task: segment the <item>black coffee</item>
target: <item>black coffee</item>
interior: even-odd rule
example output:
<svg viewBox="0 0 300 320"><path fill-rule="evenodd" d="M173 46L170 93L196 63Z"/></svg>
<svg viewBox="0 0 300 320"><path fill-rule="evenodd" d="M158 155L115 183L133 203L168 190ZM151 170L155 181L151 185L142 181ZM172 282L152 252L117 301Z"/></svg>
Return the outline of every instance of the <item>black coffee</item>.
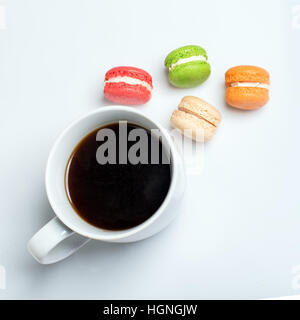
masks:
<svg viewBox="0 0 300 320"><path fill-rule="evenodd" d="M96 141L97 134L102 128L97 129L86 136L76 147L70 157L66 172L66 190L70 201L73 207L80 217L92 225L103 229L112 230L122 230L134 227L142 223L152 216L162 204L168 192L171 179L171 168L170 164L163 164L163 157L166 152L162 145L161 141L155 141L159 144L160 154L158 164L151 164L151 141L158 138L152 135L150 131L143 128L147 134L148 144L148 164L133 164L129 162L125 165L123 160L119 162L119 132L120 126L118 122L104 127L112 130L116 137L116 164L107 163L105 164L100 164L96 157L97 150L101 145L107 141ZM138 125L128 123L127 128L128 134L135 129L142 129ZM127 152L137 142L127 141Z"/></svg>

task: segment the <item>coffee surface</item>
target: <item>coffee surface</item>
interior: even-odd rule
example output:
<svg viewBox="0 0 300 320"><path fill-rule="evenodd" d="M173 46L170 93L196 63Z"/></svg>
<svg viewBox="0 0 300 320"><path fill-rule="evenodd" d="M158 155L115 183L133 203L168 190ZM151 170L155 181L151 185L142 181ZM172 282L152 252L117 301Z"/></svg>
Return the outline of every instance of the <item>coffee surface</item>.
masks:
<svg viewBox="0 0 300 320"><path fill-rule="evenodd" d="M101 145L107 141L96 141L97 134L102 128L96 130L87 135L84 139L80 141L70 157L66 172L66 189L70 203L79 216L92 225L102 229L113 230L124 230L138 225L142 223L152 216L159 208L163 202L168 192L171 179L171 168L170 164L162 164L162 155L166 152L162 145L161 141L159 141L160 153L160 160L158 164L151 164L151 139L159 139L151 135L150 131L143 128L146 131L148 139L148 164L132 164L129 162L126 164L119 164L119 123L115 123L104 127L112 130L116 137L116 164L99 164L96 157L97 150ZM128 135L132 130L142 128L136 125L128 123L127 127ZM127 151L137 142L127 141Z"/></svg>

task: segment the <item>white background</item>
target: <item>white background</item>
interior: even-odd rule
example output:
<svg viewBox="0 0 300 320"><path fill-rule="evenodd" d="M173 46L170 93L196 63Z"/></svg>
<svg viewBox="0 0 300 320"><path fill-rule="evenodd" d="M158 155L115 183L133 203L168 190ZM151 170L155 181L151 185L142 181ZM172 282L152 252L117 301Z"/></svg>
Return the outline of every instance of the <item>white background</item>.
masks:
<svg viewBox="0 0 300 320"><path fill-rule="evenodd" d="M0 4L6 7L6 29L0 30L0 126L1 146L0 169L0 264L6 268L6 290L0 290L0 299L60 299L64 298L99 299L143 299L259 298L297 294L297 272L293 275L293 267L300 266L299 239L299 126L300 108L291 102L292 81L291 76L291 12L287 2L278 0L143 1L53 0L44 1L32 0L0 0ZM171 226L155 237L135 244L111 244L92 242L64 262L55 265L41 266L26 252L26 244L32 235L54 215L47 200L44 185L44 172L48 153L58 134L72 121L87 112L109 104L102 95L104 74L108 69L118 65L131 65L145 69L153 75L154 87L152 101L138 109L168 128L170 115L184 95L196 95L215 105L223 115L223 121L215 137L205 148L205 166L202 175L188 177L188 184L181 214ZM265 108L252 112L243 112L227 107L224 101L224 74L227 69L238 64L250 64L262 66L270 71L272 83L271 101ZM169 86L163 64L165 57L173 48L188 44L199 44L207 50L212 69L211 78L200 87L184 90Z"/></svg>

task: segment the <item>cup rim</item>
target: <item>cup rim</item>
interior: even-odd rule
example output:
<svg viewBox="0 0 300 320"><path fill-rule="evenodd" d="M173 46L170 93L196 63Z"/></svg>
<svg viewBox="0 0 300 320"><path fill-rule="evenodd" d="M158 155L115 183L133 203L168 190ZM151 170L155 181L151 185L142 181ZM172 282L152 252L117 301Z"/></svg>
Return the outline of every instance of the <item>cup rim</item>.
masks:
<svg viewBox="0 0 300 320"><path fill-rule="evenodd" d="M105 106L87 113L77 119L67 126L61 133L56 140L50 151L46 165L45 178L46 193L50 204L56 216L69 228L75 232L87 238L109 242L110 241L115 241L132 236L143 231L156 221L163 213L168 205L175 190L177 180L178 164L176 157L175 147L170 136L167 134L166 130L158 123L142 113L129 107L118 105L113 106ZM107 230L95 227L87 222L78 215L72 207L68 200L68 204L72 209L74 213L79 216L82 221L87 225L106 232L106 235L102 234L96 235L94 231L89 232L85 232L74 223L73 223L66 218L57 204L51 191L50 179L49 178L50 174L51 162L55 155L58 146L64 138L67 133L79 123L86 120L93 115L96 114L111 111L116 112L121 111L135 114L151 122L153 126L159 129L166 140L170 149L171 158L172 174L171 181L168 192L163 202L157 211L152 216L142 223L135 227L119 231Z"/></svg>

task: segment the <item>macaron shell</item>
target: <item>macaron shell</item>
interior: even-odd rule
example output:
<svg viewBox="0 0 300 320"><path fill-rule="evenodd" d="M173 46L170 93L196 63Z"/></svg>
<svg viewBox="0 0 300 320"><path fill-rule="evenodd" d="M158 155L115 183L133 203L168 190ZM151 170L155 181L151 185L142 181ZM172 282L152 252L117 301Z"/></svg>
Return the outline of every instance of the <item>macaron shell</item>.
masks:
<svg viewBox="0 0 300 320"><path fill-rule="evenodd" d="M145 103L149 101L151 97L151 93L148 89L141 85L132 85L122 82L118 83L106 83L104 89L104 94L107 99L111 101L119 104L134 105L140 105Z"/></svg>
<svg viewBox="0 0 300 320"><path fill-rule="evenodd" d="M191 113L195 115L204 119L212 124L217 127L220 124L222 117L221 113L214 107L207 102L203 100L200 98L193 96L185 96L181 101L178 107L180 110Z"/></svg>
<svg viewBox="0 0 300 320"><path fill-rule="evenodd" d="M146 82L152 87L153 87L152 82L152 78L150 74L145 71L145 70L134 67L120 66L122 67L117 67L113 68L106 72L105 77L105 81L109 80L110 78L114 78L119 76L123 77L125 76L130 77L141 80Z"/></svg>
<svg viewBox="0 0 300 320"><path fill-rule="evenodd" d="M194 45L187 45L189 46L184 46L176 49L169 53L167 57L166 58L164 63L167 68L170 68L171 65L177 62L181 59L188 58L194 56L202 56L206 57L207 60L207 55L206 51L202 47Z"/></svg>
<svg viewBox="0 0 300 320"><path fill-rule="evenodd" d="M265 105L269 100L269 90L262 88L240 87L230 87L226 89L226 99L227 103L233 107L240 109L247 110L257 109Z"/></svg>
<svg viewBox="0 0 300 320"><path fill-rule="evenodd" d="M202 142L204 137L204 141L209 141L214 135L217 128L205 120L195 116L179 110L175 110L171 117L171 123L173 127L179 129L183 134L192 139L196 141Z"/></svg>
<svg viewBox="0 0 300 320"><path fill-rule="evenodd" d="M228 86L232 83L241 82L257 82L261 83L270 84L270 76L268 72L264 69L259 67L253 66L238 66L228 70L225 75L225 78L226 86Z"/></svg>
<svg viewBox="0 0 300 320"><path fill-rule="evenodd" d="M169 72L169 80L172 85L179 88L189 88L197 86L201 84L208 79L209 75L210 77L211 69L209 63L202 61L194 61L183 64L179 65Z"/></svg>

